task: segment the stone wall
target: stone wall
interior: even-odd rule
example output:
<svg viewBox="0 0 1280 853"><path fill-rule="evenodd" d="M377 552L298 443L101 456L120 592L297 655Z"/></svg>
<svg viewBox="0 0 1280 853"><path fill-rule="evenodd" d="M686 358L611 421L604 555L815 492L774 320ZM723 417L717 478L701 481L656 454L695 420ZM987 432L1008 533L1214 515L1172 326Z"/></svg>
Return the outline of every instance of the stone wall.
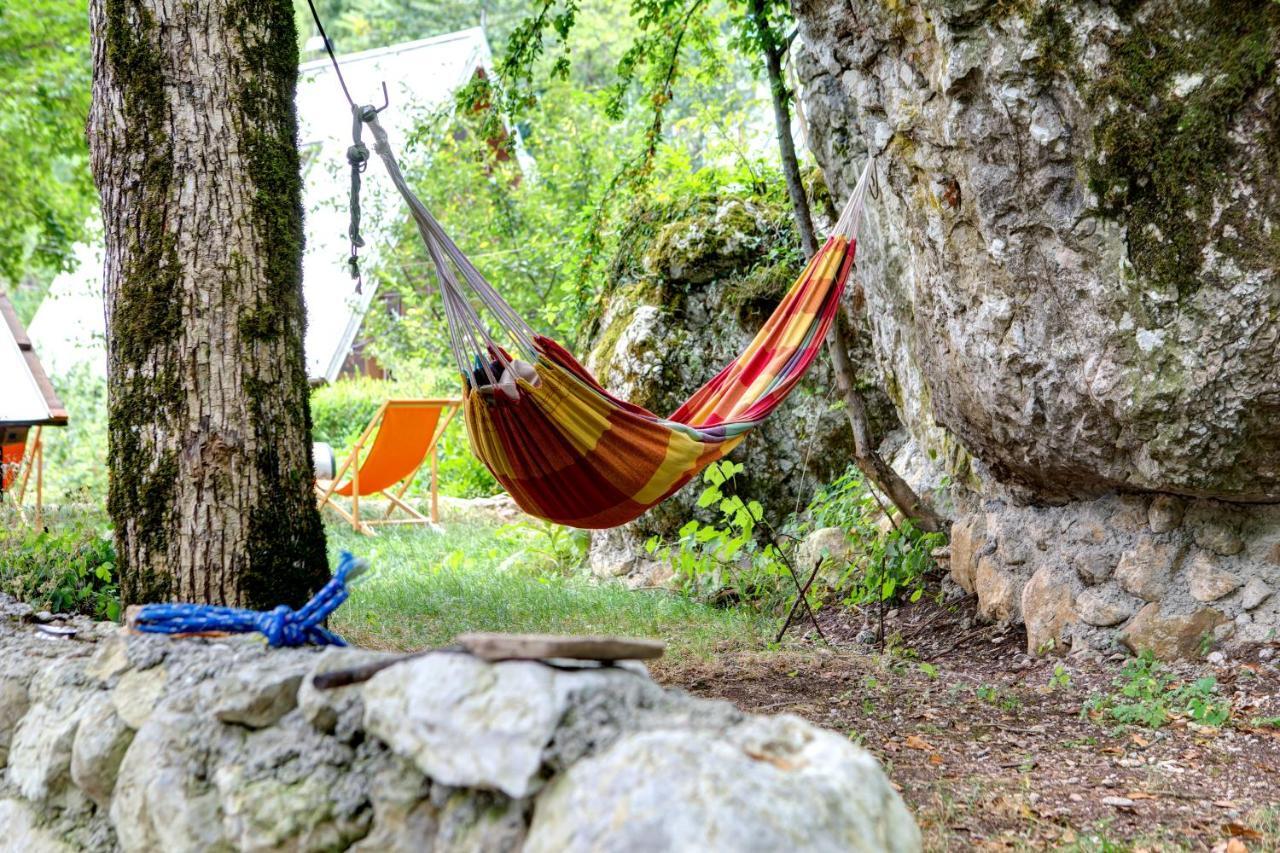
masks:
<svg viewBox="0 0 1280 853"><path fill-rule="evenodd" d="M1193 657L1217 646L1274 641L1280 620L1280 530L1280 506L1254 507L1248 511L1216 501L1130 495L1057 506L1014 505L1000 500L989 501L978 511L962 516L953 527L950 562L952 578L966 590L977 595L979 616L993 621L1026 624L1028 652L1061 654L1068 650L1110 652L1119 644L1134 652L1148 650L1163 658Z"/></svg>
<svg viewBox="0 0 1280 853"><path fill-rule="evenodd" d="M128 634L113 624L73 621L74 639L40 633L27 607L0 598L0 849L28 851L320 851L827 850L919 850L919 831L873 757L847 740L790 716L746 716L729 704L698 700L656 686L640 668L561 669L534 662L485 663L458 653L436 653L388 668L364 684L322 692L309 682L313 674L379 660L379 653L348 649L269 650L253 639L179 640Z"/></svg>
<svg viewBox="0 0 1280 853"><path fill-rule="evenodd" d="M960 540L984 525L986 548L1004 549L975 563L959 560L957 579L980 593L988 616L1020 619L1022 599L1094 602L1098 594L1147 623L1154 612L1190 613L1192 577L1222 571L1238 580L1237 591L1211 605L1233 624L1280 626L1276 613L1238 602L1249 583L1276 583L1269 549L1278 531L1274 505L1280 494L1280 5L1232 0L1062 3L914 0L898 3L798 0L800 35L797 62L811 145L837 198L845 197L868 154L876 156L882 194L868 206L859 258L876 358L900 417L920 447L962 486L956 502L976 512L955 528ZM1164 502L1186 502L1190 519L1206 507L1241 539L1240 552L1220 555L1187 531L1140 532L1132 519L1161 494ZM1120 599L1121 581L1082 565L1095 560L1098 543L1065 544L1062 531L1101 523L1110 566L1167 576L1161 591ZM1002 554L1030 548L1037 560L1009 562ZM1092 646L1100 635L1086 630L1076 638ZM1049 573L1024 588L1037 566Z"/></svg>

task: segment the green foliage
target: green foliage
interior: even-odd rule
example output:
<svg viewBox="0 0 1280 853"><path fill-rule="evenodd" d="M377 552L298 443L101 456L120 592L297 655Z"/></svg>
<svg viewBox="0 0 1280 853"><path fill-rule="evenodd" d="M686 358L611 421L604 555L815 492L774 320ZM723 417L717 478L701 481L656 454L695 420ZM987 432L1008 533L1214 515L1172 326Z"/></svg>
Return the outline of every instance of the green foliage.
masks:
<svg viewBox="0 0 1280 853"><path fill-rule="evenodd" d="M48 529L37 531L6 521L6 526L0 529L0 590L39 609L47 609L56 613L79 613L102 619L117 620L121 612L115 574L116 555L109 528L104 521L89 517L75 519L63 518L51 519Z"/></svg>
<svg viewBox="0 0 1280 853"><path fill-rule="evenodd" d="M531 520L505 525L498 529L495 535L500 541L517 543L520 547L512 564L540 576L554 575L568 578L582 568L589 543L589 534L585 531L567 527L542 520Z"/></svg>
<svg viewBox="0 0 1280 853"><path fill-rule="evenodd" d="M976 698L986 703L994 706L1007 713L1016 712L1021 706L1021 701L1016 695L989 684L983 684L976 687L974 691Z"/></svg>
<svg viewBox="0 0 1280 853"><path fill-rule="evenodd" d="M496 44L503 44L510 33L523 19L529 4L527 0L394 0L316 0L315 4L328 34L339 52L346 53L429 37L483 24L490 39ZM317 34L305 0L294 0L295 13L302 42ZM316 51L314 56L323 56L323 51Z"/></svg>
<svg viewBox="0 0 1280 853"><path fill-rule="evenodd" d="M1071 680L1070 673L1060 664L1056 664L1053 673L1050 678L1048 686L1051 690L1060 690L1069 688L1071 684Z"/></svg>
<svg viewBox="0 0 1280 853"><path fill-rule="evenodd" d="M1183 717L1202 725L1221 726L1231 717L1231 701L1218 695L1216 679L1208 675L1189 683L1179 683L1173 674L1147 650L1138 656L1128 661L1113 684L1113 693L1095 695L1085 704L1082 714L1094 717L1105 717L1123 724L1159 728L1175 717Z"/></svg>
<svg viewBox="0 0 1280 853"><path fill-rule="evenodd" d="M446 372L427 373L416 382L394 382L364 378L346 379L315 389L311 395L313 440L330 443L339 459L344 458L382 404L391 398L452 396L460 393ZM439 444L439 486L441 494L463 498L489 496L499 492L500 488L487 469L472 453L464 425L459 414L446 430ZM429 496L430 477L418 476L408 493L412 498Z"/></svg>
<svg viewBox="0 0 1280 853"><path fill-rule="evenodd" d="M0 4L0 136L5 140L6 154L0 161L0 187L4 188L4 204L0 206L0 278L19 282L29 271L52 272L66 268L71 258L71 246L82 238L95 201L84 134L90 99L91 61L86 0L6 0Z"/></svg>
<svg viewBox="0 0 1280 853"><path fill-rule="evenodd" d="M67 427L44 429L45 479L46 501L57 504L75 502L100 505L107 491L107 390L105 380L95 376L87 366L79 365L64 375L53 377L51 381L69 414Z"/></svg>
<svg viewBox="0 0 1280 853"><path fill-rule="evenodd" d="M616 149L608 143L610 127L593 105L592 97L561 81L555 85L556 96L530 113L525 149L536 165L526 174L520 158L509 157L491 144L494 139L484 128L484 113L448 109L422 115L401 157L408 180L462 248L519 313L541 331L572 343L585 305L594 294L594 286L582 292L574 277L582 261L576 248L583 235L585 212L593 207L598 188L616 162ZM371 313L364 327L377 357L398 374L407 364L450 365L447 329L434 282L434 269L414 226L404 218L375 271L381 292L396 295L401 308L395 316Z"/></svg>
<svg viewBox="0 0 1280 853"><path fill-rule="evenodd" d="M770 613L779 611L786 601L790 574L788 559L770 535L761 504L734 493L735 477L744 470L743 464L722 460L708 467L702 476L705 486L698 499L697 507L714 511L715 520L710 522L691 520L680 529L676 541L667 544L658 537L651 537L646 544L648 552L667 561L673 570L678 587L688 595L701 600L746 604L759 611Z"/></svg>
<svg viewBox="0 0 1280 853"><path fill-rule="evenodd" d="M934 567L932 551L946 542L945 533L924 533L910 521L889 515L890 525L886 531L880 526L886 517L886 508L867 485L859 471L851 466L842 476L817 491L806 512L810 520L797 526L798 533L822 527L839 527L845 529L855 544L854 559L848 563L840 587L848 590L846 604L892 603L903 599L914 603L922 596L929 571Z"/></svg>

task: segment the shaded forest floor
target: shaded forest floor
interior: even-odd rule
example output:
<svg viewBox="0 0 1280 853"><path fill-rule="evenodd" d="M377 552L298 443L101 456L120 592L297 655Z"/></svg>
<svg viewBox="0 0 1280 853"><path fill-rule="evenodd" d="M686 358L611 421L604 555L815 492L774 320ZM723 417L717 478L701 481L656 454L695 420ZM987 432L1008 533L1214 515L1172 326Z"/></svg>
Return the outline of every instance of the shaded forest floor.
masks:
<svg viewBox="0 0 1280 853"><path fill-rule="evenodd" d="M1089 662L1025 656L1025 633L970 626L971 601L944 607L927 602L893 613L885 634L905 638L883 650L856 642L863 623L856 611L834 607L819 614L831 645L812 642L778 651L727 650L716 657L662 662L652 670L657 679L700 696L727 699L748 711L795 714L854 739L879 757L920 823L928 850L1218 850L1232 853L1280 849L1280 719L1280 673L1268 651L1259 648L1216 667L1205 664L1169 666L1174 685L1213 675L1217 698L1231 706L1231 719L1221 727L1201 726L1177 716L1159 728L1119 724L1100 713L1082 713L1094 696L1116 694L1123 659Z"/></svg>

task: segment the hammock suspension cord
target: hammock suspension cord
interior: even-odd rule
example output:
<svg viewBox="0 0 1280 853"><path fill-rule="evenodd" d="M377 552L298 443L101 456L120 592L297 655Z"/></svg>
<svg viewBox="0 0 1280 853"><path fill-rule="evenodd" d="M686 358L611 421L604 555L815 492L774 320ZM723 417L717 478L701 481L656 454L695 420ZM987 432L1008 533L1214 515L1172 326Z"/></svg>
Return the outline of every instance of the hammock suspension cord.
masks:
<svg viewBox="0 0 1280 853"><path fill-rule="evenodd" d="M374 150L382 161L394 185L405 201L434 266L449 329L451 349L460 371L474 387L476 371L483 374L489 385L498 386L499 376L511 370L517 377L534 381L532 370L514 360L493 335L468 296L468 290L494 318L526 362L536 361L535 333L462 252L409 186L392 150L385 130L378 121L377 110L364 106L355 113L370 126L374 139ZM858 232L866 197L875 181L873 161L869 158L856 186L830 233L852 240Z"/></svg>

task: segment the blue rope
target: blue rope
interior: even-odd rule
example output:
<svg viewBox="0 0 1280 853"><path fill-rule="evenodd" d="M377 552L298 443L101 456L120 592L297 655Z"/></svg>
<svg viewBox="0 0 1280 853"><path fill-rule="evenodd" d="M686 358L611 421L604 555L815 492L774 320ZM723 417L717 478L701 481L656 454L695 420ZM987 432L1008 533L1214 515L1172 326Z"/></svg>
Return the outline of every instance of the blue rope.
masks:
<svg viewBox="0 0 1280 853"><path fill-rule="evenodd" d="M184 603L170 604L151 604L141 607L134 620L134 627L143 633L180 634L215 632L236 633L260 632L271 647L309 645L346 646L344 639L321 626L322 622L349 597L347 583L353 581L368 568L368 563L343 550L336 573L309 602L296 612L283 604L270 611L256 611L230 607Z"/></svg>

